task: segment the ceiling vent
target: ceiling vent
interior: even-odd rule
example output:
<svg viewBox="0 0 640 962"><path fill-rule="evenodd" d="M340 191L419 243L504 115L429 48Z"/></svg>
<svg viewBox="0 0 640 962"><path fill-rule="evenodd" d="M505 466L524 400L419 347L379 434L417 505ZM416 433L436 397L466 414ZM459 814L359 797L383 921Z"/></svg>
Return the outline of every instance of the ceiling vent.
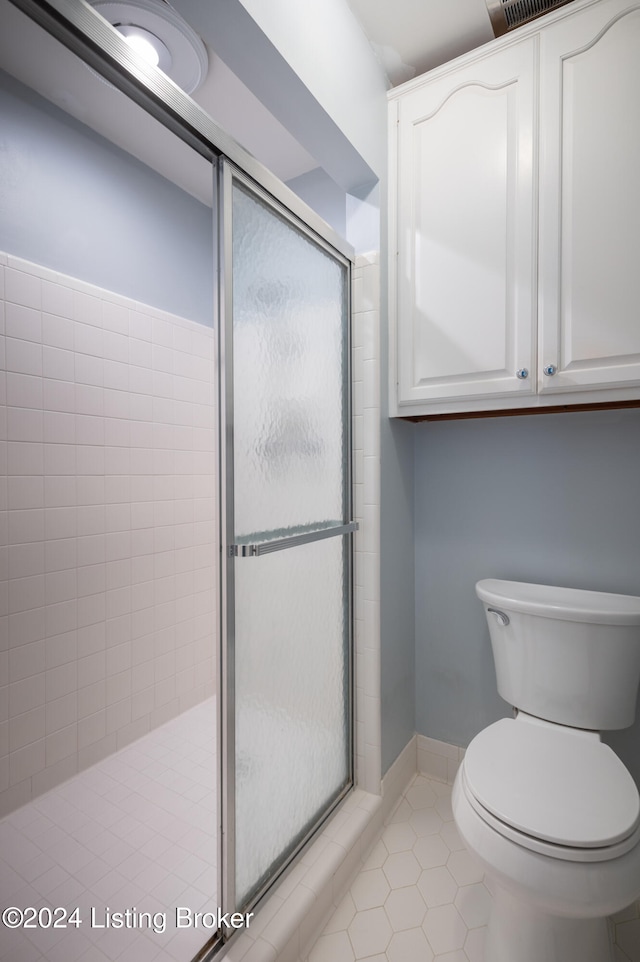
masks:
<svg viewBox="0 0 640 962"><path fill-rule="evenodd" d="M487 6L495 36L497 37L539 17L550 11L566 4L571 0L487 0Z"/></svg>

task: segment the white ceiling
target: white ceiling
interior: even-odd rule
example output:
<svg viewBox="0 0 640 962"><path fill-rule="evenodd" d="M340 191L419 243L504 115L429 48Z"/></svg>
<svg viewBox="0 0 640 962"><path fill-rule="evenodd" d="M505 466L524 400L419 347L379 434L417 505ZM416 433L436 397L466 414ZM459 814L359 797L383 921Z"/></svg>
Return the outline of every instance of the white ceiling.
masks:
<svg viewBox="0 0 640 962"><path fill-rule="evenodd" d="M387 73L391 86L396 85L492 40L494 36L485 0L347 0Z"/></svg>

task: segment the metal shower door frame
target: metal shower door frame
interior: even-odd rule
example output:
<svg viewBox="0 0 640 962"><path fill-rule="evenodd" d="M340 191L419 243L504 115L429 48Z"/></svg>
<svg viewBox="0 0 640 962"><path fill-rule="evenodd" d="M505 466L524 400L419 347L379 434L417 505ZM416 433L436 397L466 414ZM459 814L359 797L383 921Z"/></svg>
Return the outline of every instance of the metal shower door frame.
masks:
<svg viewBox="0 0 640 962"><path fill-rule="evenodd" d="M348 784L298 844L283 867L256 892L245 907L236 905L235 746L235 566L238 558L250 558L331 537L345 538L359 527L352 519L352 476L351 459L352 437L351 384L351 273L352 261L229 159L220 157L217 164L218 230L218 333L219 367L220 573L221 588L220 647L220 690L219 723L222 764L219 768L220 833L219 838L219 898L223 911L236 912L252 911L260 904L275 883L288 869L354 784L353 599L353 542L349 536L345 550L344 588L348 606L348 731L349 763ZM254 545L236 544L234 538L234 389L233 366L232 189L236 181L347 269L346 302L346 339L342 389L345 404L343 446L343 524ZM223 943L229 939L228 933L221 934Z"/></svg>

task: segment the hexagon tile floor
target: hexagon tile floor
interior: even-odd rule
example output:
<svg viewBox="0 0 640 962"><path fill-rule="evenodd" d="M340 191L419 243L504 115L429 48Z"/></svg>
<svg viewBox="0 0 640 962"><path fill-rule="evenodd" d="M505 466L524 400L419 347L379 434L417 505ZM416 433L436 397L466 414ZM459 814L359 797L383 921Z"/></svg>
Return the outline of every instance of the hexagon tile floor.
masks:
<svg viewBox="0 0 640 962"><path fill-rule="evenodd" d="M450 800L452 787L418 774L411 783L391 816L365 864L304 962L484 962L484 940L491 897L480 868L462 843L453 821ZM615 962L640 962L640 921L635 907L618 916Z"/></svg>

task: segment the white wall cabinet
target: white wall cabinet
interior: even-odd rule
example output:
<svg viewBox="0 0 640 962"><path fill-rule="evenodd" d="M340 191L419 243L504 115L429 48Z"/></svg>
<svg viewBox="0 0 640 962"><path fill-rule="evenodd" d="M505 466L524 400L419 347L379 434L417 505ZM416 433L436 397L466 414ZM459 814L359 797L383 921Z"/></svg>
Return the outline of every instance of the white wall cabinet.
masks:
<svg viewBox="0 0 640 962"><path fill-rule="evenodd" d="M640 395L640 4L627 0L579 1L536 23L390 93L390 213L391 415L412 416L636 400Z"/></svg>

